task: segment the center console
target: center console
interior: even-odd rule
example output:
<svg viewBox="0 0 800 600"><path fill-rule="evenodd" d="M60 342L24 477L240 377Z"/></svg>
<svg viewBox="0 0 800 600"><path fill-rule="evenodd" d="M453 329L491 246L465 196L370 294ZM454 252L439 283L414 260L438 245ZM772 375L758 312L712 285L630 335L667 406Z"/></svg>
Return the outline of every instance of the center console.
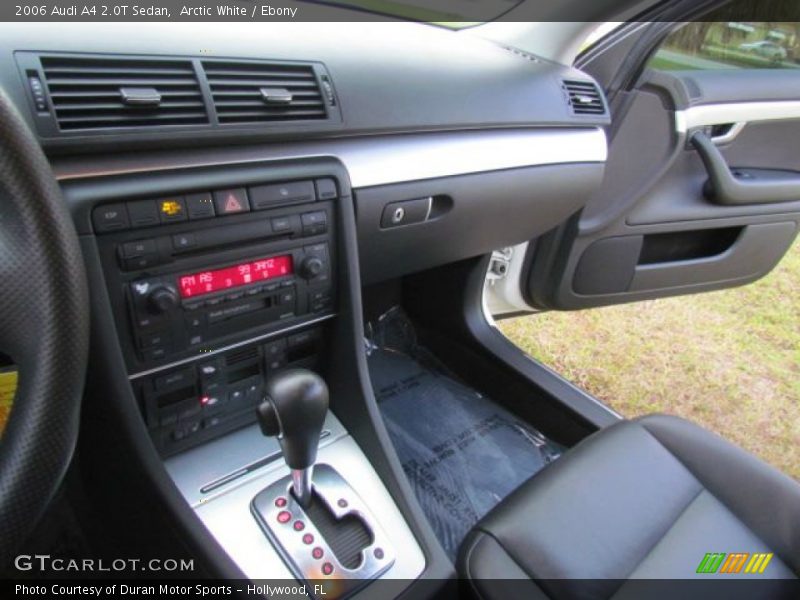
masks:
<svg viewBox="0 0 800 600"><path fill-rule="evenodd" d="M124 357L149 430L158 449L167 456L252 422L255 404L260 398L266 376L288 366L316 366L324 336L320 325L334 314L336 269L335 202L338 195L335 179L323 178L212 189L184 189L155 198L144 198L95 206L92 215Z"/></svg>
<svg viewBox="0 0 800 600"><path fill-rule="evenodd" d="M235 165L83 182L66 186L66 197L80 206L93 241L104 290L93 290L110 316L100 336L117 343L104 361L119 360L126 373L130 394L155 452L186 504L247 578L324 580L326 599L367 593L392 580L393 596L424 572L426 560L407 521L369 459L341 421L357 424L374 417L348 412L364 401L365 385L360 322L353 208L343 168L321 168L334 161L320 160L280 167L273 164ZM296 452L287 449L291 422L306 430L315 417L302 394L276 392L280 381L298 380L298 373L331 385L330 412L318 413L315 433L304 442L312 459L300 469ZM284 400L272 418L264 407L283 394Z"/></svg>

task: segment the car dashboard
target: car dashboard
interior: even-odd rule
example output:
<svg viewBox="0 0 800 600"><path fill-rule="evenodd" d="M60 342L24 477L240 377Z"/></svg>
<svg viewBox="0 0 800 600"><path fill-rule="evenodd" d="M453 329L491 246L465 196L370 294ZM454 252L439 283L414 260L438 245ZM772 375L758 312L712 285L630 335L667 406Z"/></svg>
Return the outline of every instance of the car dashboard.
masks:
<svg viewBox="0 0 800 600"><path fill-rule="evenodd" d="M280 553L253 520L251 500L260 490L287 475L275 441L263 441L254 422L268 377L287 368L308 368L326 374L332 398L320 445L320 460L334 467L370 505L398 554L381 548L380 578L410 581L436 573L440 561L376 418L363 357L362 288L530 241L577 213L603 179L609 110L599 86L585 73L466 34L418 24L385 23L194 26L113 24L3 26L0 38L0 87L12 98L46 151L78 230L91 284L92 349L87 398L131 450L138 467L175 513L184 535L206 551L217 571L255 579L310 576L291 557Z"/></svg>

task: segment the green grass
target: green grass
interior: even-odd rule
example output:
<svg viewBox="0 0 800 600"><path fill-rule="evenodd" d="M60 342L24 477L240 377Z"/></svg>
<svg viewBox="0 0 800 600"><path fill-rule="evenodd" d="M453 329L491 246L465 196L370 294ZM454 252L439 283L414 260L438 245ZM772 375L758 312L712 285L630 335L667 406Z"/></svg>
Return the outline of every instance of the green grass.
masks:
<svg viewBox="0 0 800 600"><path fill-rule="evenodd" d="M766 278L743 288L575 312L549 313L502 321L499 328L522 349L628 417L657 412L674 414L695 421L759 456L800 481L800 241L796 243L778 267Z"/></svg>

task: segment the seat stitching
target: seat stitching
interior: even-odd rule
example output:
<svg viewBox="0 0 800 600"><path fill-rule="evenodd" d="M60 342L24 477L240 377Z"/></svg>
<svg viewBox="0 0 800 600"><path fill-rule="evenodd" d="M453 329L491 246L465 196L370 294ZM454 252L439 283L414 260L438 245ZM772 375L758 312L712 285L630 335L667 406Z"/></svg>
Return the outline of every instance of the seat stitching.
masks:
<svg viewBox="0 0 800 600"><path fill-rule="evenodd" d="M647 552L633 567L626 576L621 579L622 583L613 591L609 598L612 598L619 590L641 564L649 557L658 545L686 512L697 500L703 492L707 492L707 490L701 485L700 489L678 514L672 523L656 541Z"/></svg>
<svg viewBox="0 0 800 600"><path fill-rule="evenodd" d="M552 598L550 594L546 592L546 588L540 584L541 580L533 575L517 561L513 555L497 537L490 531L478 528L479 531L491 538L497 543L512 562L524 573L528 575L529 579L537 584L537 586L547 597Z"/></svg>

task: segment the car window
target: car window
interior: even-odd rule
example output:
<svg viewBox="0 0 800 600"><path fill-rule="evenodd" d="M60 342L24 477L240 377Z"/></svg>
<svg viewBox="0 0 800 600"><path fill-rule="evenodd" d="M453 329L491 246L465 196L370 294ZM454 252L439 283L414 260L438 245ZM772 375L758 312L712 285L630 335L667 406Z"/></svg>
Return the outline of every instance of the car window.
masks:
<svg viewBox="0 0 800 600"><path fill-rule="evenodd" d="M800 68L800 22L768 22L721 21L689 23L672 32L666 39L649 63L650 68L666 70L755 69Z"/></svg>

